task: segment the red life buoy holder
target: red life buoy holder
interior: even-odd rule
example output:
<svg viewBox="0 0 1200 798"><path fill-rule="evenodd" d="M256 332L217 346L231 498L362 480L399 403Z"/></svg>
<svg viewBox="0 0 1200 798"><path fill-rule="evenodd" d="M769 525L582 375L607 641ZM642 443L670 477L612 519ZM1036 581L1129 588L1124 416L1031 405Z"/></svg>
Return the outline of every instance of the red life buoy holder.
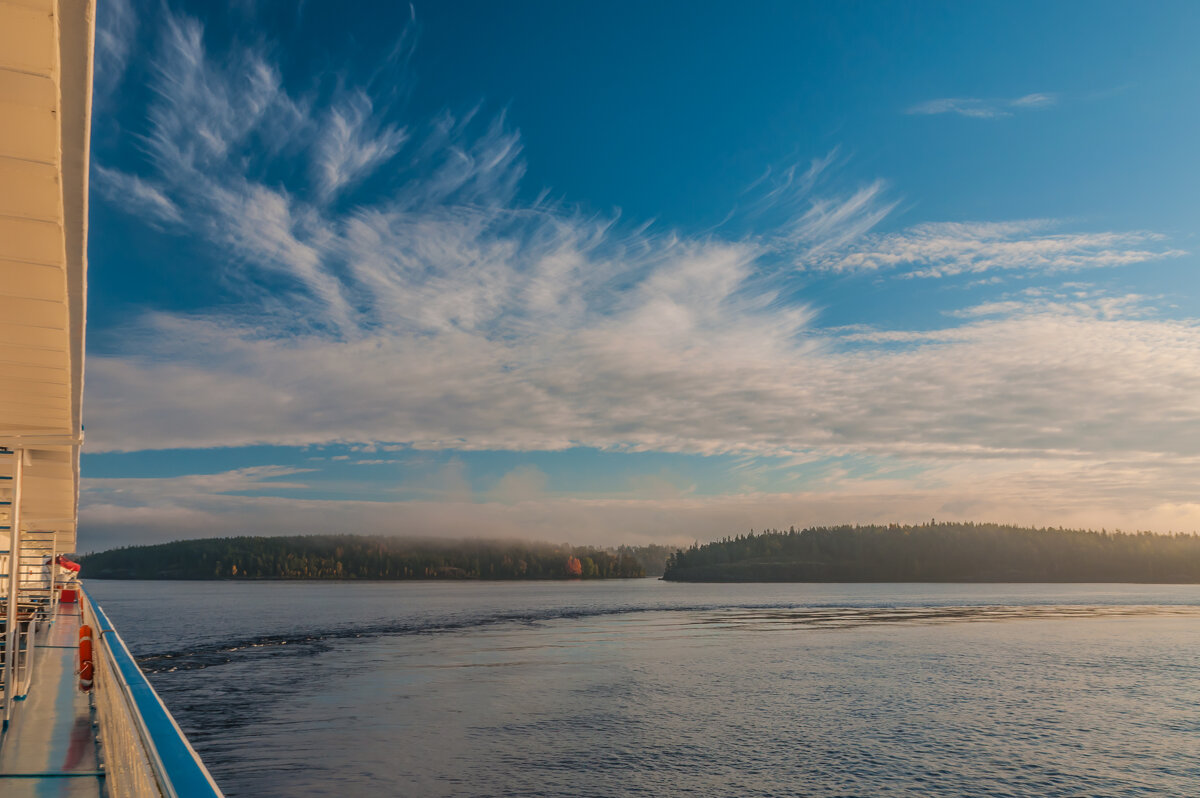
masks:
<svg viewBox="0 0 1200 798"><path fill-rule="evenodd" d="M82 691L87 692L92 688L94 672L92 642L92 629L86 624L79 628L79 686Z"/></svg>
<svg viewBox="0 0 1200 798"><path fill-rule="evenodd" d="M64 569L74 574L78 574L80 570L80 566L74 562L59 554L55 559L55 563Z"/></svg>

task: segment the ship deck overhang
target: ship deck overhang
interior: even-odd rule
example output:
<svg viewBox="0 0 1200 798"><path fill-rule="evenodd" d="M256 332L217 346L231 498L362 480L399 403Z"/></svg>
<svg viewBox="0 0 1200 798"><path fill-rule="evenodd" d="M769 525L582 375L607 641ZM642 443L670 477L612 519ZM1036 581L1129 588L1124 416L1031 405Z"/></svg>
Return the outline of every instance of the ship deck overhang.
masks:
<svg viewBox="0 0 1200 798"><path fill-rule="evenodd" d="M56 548L63 553L75 550L79 488L79 448L83 437L82 404L86 302L88 177L95 0L0 0L0 195L0 448L22 452L25 467L19 511L22 529L57 532ZM0 462L0 477L13 477L12 464ZM12 505L0 505L5 519L13 515Z"/></svg>

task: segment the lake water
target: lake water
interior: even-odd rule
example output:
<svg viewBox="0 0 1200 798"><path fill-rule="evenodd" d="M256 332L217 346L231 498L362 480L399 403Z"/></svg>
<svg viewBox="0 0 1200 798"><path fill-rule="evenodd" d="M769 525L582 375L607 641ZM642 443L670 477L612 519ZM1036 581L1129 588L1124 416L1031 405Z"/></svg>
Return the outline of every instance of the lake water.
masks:
<svg viewBox="0 0 1200 798"><path fill-rule="evenodd" d="M114 582L87 580L88 591L106 610L228 796L671 796L1081 796L1200 795L1200 586L1076 585L680 585L649 579L607 582L486 583Z"/></svg>

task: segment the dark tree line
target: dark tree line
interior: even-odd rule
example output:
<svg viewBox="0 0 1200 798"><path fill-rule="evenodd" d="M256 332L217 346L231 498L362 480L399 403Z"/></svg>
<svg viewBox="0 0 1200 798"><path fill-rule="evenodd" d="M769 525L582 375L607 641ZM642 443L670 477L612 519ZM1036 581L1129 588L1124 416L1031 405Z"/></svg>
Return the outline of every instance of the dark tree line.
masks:
<svg viewBox="0 0 1200 798"><path fill-rule="evenodd" d="M115 579L370 579L387 580L418 579L544 579L575 578L594 579L644 577L648 573L661 573L669 550L663 546L600 548L511 541L461 540L449 541L339 535L335 536L243 537L188 540L156 545L125 547L79 557L83 577Z"/></svg>
<svg viewBox="0 0 1200 798"><path fill-rule="evenodd" d="M1200 583L1200 536L1189 534L1130 533L1046 528L1040 529L994 524L932 523L919 525L849 526L764 531L732 537L678 551L668 559L663 579L682 581L769 581L1094 582Z"/></svg>

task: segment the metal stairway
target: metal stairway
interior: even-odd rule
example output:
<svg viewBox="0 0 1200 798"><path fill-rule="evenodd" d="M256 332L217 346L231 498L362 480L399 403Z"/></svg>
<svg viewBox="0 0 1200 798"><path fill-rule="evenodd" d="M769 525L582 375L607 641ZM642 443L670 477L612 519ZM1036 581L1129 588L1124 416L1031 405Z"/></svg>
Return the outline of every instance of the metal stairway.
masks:
<svg viewBox="0 0 1200 798"><path fill-rule="evenodd" d="M0 449L0 611L0 669L6 664L9 656L13 656L16 667L13 677L0 680L0 695L7 706L9 689L18 698L27 691L32 673L32 661L37 631L51 615L56 600L55 589L57 533L52 531L29 530L23 520L14 529L14 519L18 518L17 507L19 486L17 457L21 454L7 449ZM10 622L17 631L16 640L9 641L8 628ZM11 614L8 606L15 596L16 612ZM14 580L17 590L11 589Z"/></svg>

